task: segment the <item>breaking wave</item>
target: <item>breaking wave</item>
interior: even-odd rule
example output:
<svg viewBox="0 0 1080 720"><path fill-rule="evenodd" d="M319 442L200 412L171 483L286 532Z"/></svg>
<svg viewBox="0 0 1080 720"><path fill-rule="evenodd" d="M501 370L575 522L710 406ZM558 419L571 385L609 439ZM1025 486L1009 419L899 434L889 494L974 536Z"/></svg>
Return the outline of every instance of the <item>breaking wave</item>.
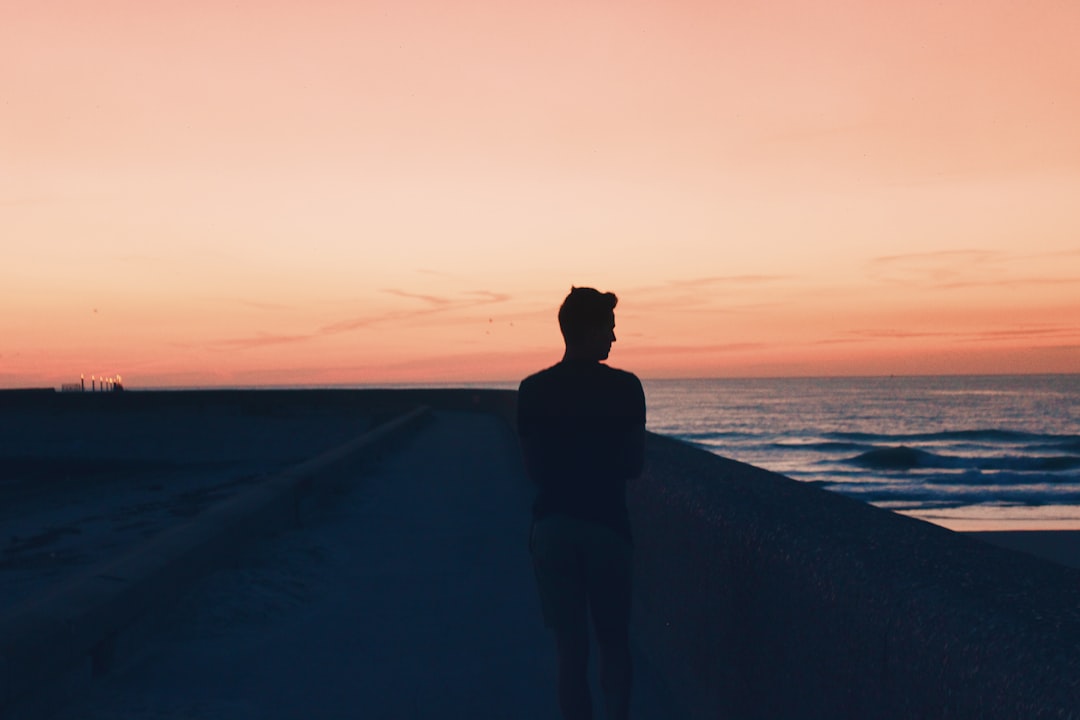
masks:
<svg viewBox="0 0 1080 720"><path fill-rule="evenodd" d="M897 447L879 448L867 451L844 461L849 464L879 470L909 470L918 468L935 469L1005 470L1039 472L1060 472L1080 468L1080 457L1066 456L1013 456L989 457L945 455L902 445Z"/></svg>

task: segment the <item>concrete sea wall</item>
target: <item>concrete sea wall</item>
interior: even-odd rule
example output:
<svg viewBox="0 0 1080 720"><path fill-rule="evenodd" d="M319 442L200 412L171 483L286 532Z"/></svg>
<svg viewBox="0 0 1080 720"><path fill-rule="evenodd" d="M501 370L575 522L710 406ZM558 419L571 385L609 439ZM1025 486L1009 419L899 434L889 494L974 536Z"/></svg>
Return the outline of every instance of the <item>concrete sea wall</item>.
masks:
<svg viewBox="0 0 1080 720"><path fill-rule="evenodd" d="M747 465L727 460L680 442L650 435L645 474L629 488L628 498L636 537L636 584L635 633L691 718L831 719L840 718L1080 718L1080 572L995 547L933 525L907 518Z"/></svg>

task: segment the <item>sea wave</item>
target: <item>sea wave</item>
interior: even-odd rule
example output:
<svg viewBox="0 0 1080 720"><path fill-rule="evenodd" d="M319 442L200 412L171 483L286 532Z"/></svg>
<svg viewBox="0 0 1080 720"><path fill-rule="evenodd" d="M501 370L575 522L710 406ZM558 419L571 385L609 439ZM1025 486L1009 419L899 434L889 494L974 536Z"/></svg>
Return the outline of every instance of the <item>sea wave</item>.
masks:
<svg viewBox="0 0 1080 720"><path fill-rule="evenodd" d="M758 437L751 433L728 431L702 431L700 432L690 431L688 432L676 432L672 435L679 439L694 442L705 442L715 440L745 439Z"/></svg>
<svg viewBox="0 0 1080 720"><path fill-rule="evenodd" d="M825 432L823 436L831 439L871 443L944 442L964 441L986 443L1029 443L1040 442L1057 447L1080 447L1080 435L1065 435L1045 434L990 428L986 429L942 431L929 433L913 433L889 434L858 432Z"/></svg>
<svg viewBox="0 0 1080 720"><path fill-rule="evenodd" d="M1080 439L1076 439L1069 441L1064 441L1056 443L1052 443L1042 446L1034 446L1041 449L1056 450L1076 454L1080 454Z"/></svg>
<svg viewBox="0 0 1080 720"><path fill-rule="evenodd" d="M1051 504L1080 504L1080 487L1070 487L1066 489L1050 489L1040 486L1003 487L995 486L975 486L954 488L946 494L939 489L922 486L875 485L840 485L824 488L830 491L873 504L903 502L926 507L955 507L971 505L1002 504L1025 506L1037 506Z"/></svg>
<svg viewBox="0 0 1080 720"><path fill-rule="evenodd" d="M972 470L958 473L924 475L917 478L920 483L930 486L983 486L990 487L1023 486L1043 488L1052 488L1058 491L1074 486L1080 491L1080 475L1056 473L995 472L986 472Z"/></svg>
<svg viewBox="0 0 1080 720"><path fill-rule="evenodd" d="M880 470L907 470L920 468L937 469L1010 470L1039 472L1066 471L1080 468L1080 457L1066 456L1012 456L990 457L954 456L940 454L902 445L870 450L842 461L852 465Z"/></svg>
<svg viewBox="0 0 1080 720"><path fill-rule="evenodd" d="M803 443L795 442L778 442L768 443L768 447L780 450L795 451L845 452L873 450L873 445L865 443L830 441L826 442L807 442Z"/></svg>

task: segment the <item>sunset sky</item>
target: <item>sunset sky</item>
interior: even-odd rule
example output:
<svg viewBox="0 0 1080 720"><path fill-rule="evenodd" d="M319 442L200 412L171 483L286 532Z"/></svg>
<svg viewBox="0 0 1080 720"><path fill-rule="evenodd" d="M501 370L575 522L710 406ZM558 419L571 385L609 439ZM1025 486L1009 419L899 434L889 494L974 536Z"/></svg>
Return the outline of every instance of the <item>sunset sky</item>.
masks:
<svg viewBox="0 0 1080 720"><path fill-rule="evenodd" d="M54 386L93 374L122 374L129 387L510 380L552 363L562 354L555 311L571 285L588 285L620 295L612 363L648 377L1080 372L1080 4L1074 0L695 2L377 2L2 0L0 27L0 387Z"/></svg>

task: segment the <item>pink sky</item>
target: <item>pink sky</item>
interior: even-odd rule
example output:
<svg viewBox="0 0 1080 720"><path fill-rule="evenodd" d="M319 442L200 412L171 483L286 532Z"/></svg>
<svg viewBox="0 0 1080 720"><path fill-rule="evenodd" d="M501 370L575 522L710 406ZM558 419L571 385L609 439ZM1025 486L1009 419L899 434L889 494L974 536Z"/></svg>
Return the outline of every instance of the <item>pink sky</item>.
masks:
<svg viewBox="0 0 1080 720"><path fill-rule="evenodd" d="M620 3L60 2L11 0L0 14L0 387L58 385L85 375L121 373L130 386L514 379L559 358L555 310L572 283L619 293L619 339L610 361L646 377L1080 371L1080 51L1080 4L1069 2L932 2Z"/></svg>

